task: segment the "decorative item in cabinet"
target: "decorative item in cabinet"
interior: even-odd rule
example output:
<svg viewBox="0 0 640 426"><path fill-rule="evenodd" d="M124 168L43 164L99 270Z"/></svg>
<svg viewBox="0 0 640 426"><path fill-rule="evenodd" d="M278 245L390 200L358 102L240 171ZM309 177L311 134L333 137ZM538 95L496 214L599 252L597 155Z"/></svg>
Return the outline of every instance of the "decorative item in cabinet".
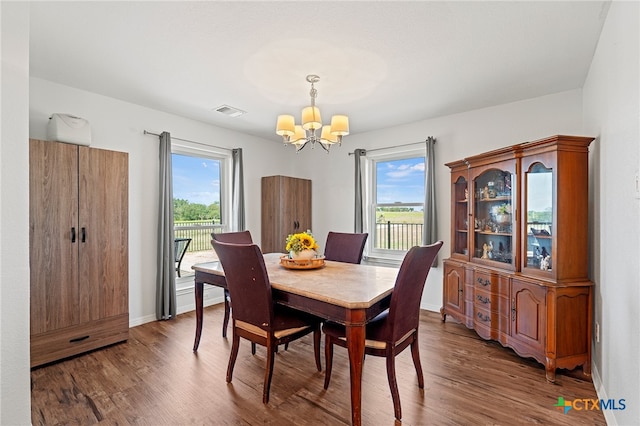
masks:
<svg viewBox="0 0 640 426"><path fill-rule="evenodd" d="M474 180L474 234L473 238L474 244L473 258L485 261L497 262L510 265L508 268L513 269L513 236L514 228L513 224L512 171L507 169L514 169L514 161L509 161L499 169L493 168L487 169L481 168Z"/></svg>

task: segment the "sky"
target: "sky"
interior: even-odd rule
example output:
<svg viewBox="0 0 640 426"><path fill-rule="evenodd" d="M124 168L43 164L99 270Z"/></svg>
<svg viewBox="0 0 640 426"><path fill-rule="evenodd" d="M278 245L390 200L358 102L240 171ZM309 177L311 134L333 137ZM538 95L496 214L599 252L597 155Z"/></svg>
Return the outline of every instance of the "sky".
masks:
<svg viewBox="0 0 640 426"><path fill-rule="evenodd" d="M184 199L192 203L203 204L207 206L217 201L220 202L220 161L177 154L172 154L173 190L173 195L174 199Z"/></svg>
<svg viewBox="0 0 640 426"><path fill-rule="evenodd" d="M425 170L424 157L414 157L416 158L379 162L376 163L377 171L377 203L413 202L424 203L424 176Z"/></svg>

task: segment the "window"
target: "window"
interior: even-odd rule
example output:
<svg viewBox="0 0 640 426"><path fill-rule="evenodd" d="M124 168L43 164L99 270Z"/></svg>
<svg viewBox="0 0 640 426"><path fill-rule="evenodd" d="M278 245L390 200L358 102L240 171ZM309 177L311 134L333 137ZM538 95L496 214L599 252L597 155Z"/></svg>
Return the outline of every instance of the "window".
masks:
<svg viewBox="0 0 640 426"><path fill-rule="evenodd" d="M177 287L192 285L194 272L191 268L192 264L212 261L217 259L210 243L212 232L224 232L228 230L228 218L230 218L228 196L230 192L226 186L230 183L231 157L229 153L205 150L174 144L172 156L173 197L174 215L174 231L176 239L183 238L192 239L180 264L180 278L177 278Z"/></svg>
<svg viewBox="0 0 640 426"><path fill-rule="evenodd" d="M399 150L398 148L378 151L367 154L365 168L366 172L365 197L365 232L369 232L368 249L367 257L371 260L385 260L394 262L402 259L407 250L416 245L422 244L424 217L425 179L425 157L424 148Z"/></svg>

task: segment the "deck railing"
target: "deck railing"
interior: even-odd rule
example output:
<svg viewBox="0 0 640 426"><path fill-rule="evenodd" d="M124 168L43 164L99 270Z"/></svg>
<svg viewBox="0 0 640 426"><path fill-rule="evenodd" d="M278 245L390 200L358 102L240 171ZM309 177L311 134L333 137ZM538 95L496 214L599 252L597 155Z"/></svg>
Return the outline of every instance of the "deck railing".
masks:
<svg viewBox="0 0 640 426"><path fill-rule="evenodd" d="M201 221L178 221L174 222L174 228L175 238L191 238L191 242L186 252L195 252L212 249L211 242L211 233L213 232L217 233L225 231L227 225L219 224L215 224L210 220L205 220Z"/></svg>
<svg viewBox="0 0 640 426"><path fill-rule="evenodd" d="M409 223L393 223L389 221L385 223L376 223L376 237L374 242L375 248L382 249L403 250L407 250L414 246L422 244L422 238L423 224ZM222 224L215 224L211 221L180 221L174 223L175 238L191 238L192 240L188 248L187 252L196 252L211 249L211 232L226 232L227 226Z"/></svg>
<svg viewBox="0 0 640 426"><path fill-rule="evenodd" d="M375 235L374 248L379 249L408 250L414 246L422 244L422 240L423 224L415 223L394 223L388 221L385 223L375 223L376 229Z"/></svg>

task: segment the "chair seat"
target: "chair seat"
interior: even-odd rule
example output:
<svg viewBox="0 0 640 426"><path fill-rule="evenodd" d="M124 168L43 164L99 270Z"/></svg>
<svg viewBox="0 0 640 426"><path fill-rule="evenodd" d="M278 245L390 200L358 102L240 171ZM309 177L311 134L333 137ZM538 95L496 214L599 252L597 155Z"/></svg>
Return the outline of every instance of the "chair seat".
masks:
<svg viewBox="0 0 640 426"><path fill-rule="evenodd" d="M274 336L277 340L297 333L311 327L308 323L316 321L311 317L308 318L299 312L292 312L288 309L277 304L274 308L274 320L271 328L274 330ZM236 326L259 336L266 337L268 335L267 331L257 326L240 320L236 320Z"/></svg>

